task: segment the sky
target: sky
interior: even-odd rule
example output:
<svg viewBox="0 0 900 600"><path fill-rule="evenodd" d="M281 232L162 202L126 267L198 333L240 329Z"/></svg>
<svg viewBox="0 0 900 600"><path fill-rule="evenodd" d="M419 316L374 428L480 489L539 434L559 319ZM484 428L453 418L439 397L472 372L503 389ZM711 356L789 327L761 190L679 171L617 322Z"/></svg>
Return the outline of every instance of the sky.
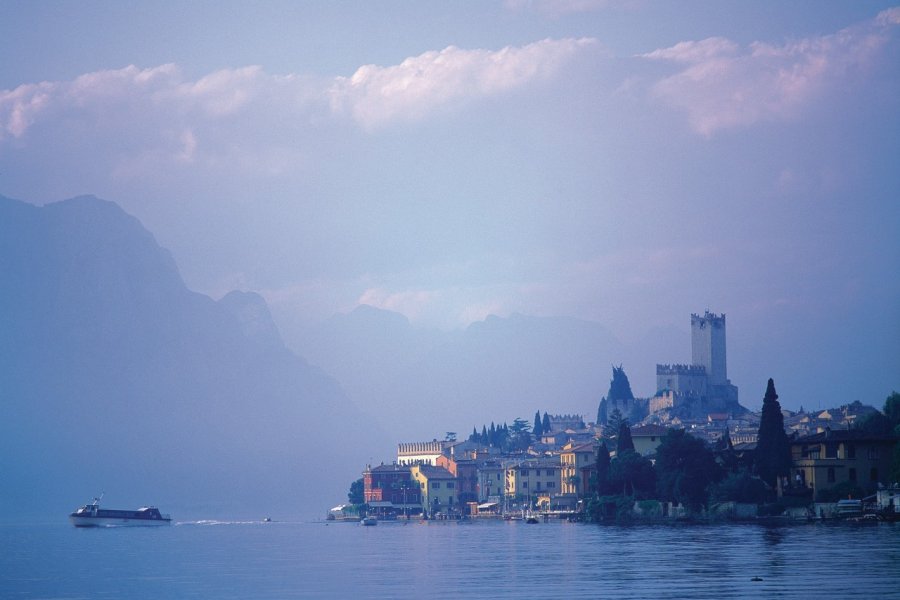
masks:
<svg viewBox="0 0 900 600"><path fill-rule="evenodd" d="M262 293L286 330L367 304L405 314L416 326L453 330L492 315L574 316L601 323L626 342L672 326L688 331L690 312L728 314L729 375L751 398L762 397L768 375L786 383L788 405L823 406L858 399L879 406L892 389L900 389L900 112L900 7L887 2L524 0L457 2L12 2L0 3L0 192L38 205L88 193L116 202L142 222L173 255L189 288L218 298L234 288Z"/></svg>

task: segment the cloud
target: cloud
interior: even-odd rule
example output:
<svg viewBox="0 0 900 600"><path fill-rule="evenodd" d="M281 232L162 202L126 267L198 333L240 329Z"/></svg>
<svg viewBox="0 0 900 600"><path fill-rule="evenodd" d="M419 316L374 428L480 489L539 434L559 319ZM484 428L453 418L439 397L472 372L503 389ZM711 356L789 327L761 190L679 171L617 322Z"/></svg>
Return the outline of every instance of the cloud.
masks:
<svg viewBox="0 0 900 600"><path fill-rule="evenodd" d="M0 146L14 144L18 149L33 148L48 160L55 154L62 161L89 148L97 168L123 180L153 174L167 168L203 168L223 172L251 173L264 177L301 170L309 155L322 149L317 140L332 139L331 132L349 122L369 130L402 120L421 119L444 108L499 94L551 77L567 59L594 42L587 39L542 40L522 47L507 47L496 51L447 48L406 59L397 65L385 67L370 65L360 67L352 77L315 77L296 74L274 75L257 66L220 70L192 80L174 63L145 69L132 65L123 68L86 73L71 80L23 84L11 90L0 90Z"/></svg>
<svg viewBox="0 0 900 600"><path fill-rule="evenodd" d="M380 127L391 121L420 119L441 108L477 98L495 95L550 76L564 63L581 50L595 44L595 40L584 38L555 40L547 39L520 47L506 47L498 51L480 50L466 50L451 46L439 51L430 51L415 57L408 58L398 65L387 67L368 65L361 67L349 78L337 78L330 91L332 109L338 113L348 112L356 122L368 129Z"/></svg>
<svg viewBox="0 0 900 600"><path fill-rule="evenodd" d="M698 41L688 41L640 55L644 59L669 62L683 66L680 71L657 82L653 88L653 94L663 101L686 112L692 128L701 135L710 136L719 131L749 126L758 122L784 120L794 117L832 86L837 85L869 65L889 39L892 27L900 23L900 8L883 12L870 21L824 36L803 39L779 45L755 42L744 48L727 39L714 37Z"/></svg>

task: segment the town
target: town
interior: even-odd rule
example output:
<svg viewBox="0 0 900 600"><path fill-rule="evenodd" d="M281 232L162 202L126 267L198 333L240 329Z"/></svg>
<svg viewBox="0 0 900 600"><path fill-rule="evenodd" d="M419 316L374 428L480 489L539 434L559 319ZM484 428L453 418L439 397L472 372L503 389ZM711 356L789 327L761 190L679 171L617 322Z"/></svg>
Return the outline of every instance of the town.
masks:
<svg viewBox="0 0 900 600"><path fill-rule="evenodd" d="M393 461L369 466L350 487L349 502L329 510L328 519L349 520L436 519L498 518L535 521L553 518L594 521L621 521L637 519L881 519L895 520L900 513L900 394L892 392L881 411L857 401L833 409L795 412L781 409L773 380L769 379L760 414L740 406L737 388L728 381L725 346L725 316L708 313L691 315L692 365L657 365L657 391L652 398L634 398L624 368L613 366L609 392L600 401L595 422L586 422L582 415L552 415L536 411L532 422L519 417L508 423L476 426L465 441L448 431L442 440L400 443Z"/></svg>

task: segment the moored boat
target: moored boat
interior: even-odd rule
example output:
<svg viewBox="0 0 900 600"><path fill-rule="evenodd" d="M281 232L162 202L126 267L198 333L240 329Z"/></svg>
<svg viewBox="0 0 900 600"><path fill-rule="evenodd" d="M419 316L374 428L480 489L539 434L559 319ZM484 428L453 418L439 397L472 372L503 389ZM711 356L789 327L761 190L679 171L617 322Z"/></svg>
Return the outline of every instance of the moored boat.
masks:
<svg viewBox="0 0 900 600"><path fill-rule="evenodd" d="M125 526L159 526L171 524L171 517L160 512L158 508L149 506L131 510L105 509L99 507L101 498L94 498L91 503L84 505L70 514L69 519L75 527L102 527Z"/></svg>

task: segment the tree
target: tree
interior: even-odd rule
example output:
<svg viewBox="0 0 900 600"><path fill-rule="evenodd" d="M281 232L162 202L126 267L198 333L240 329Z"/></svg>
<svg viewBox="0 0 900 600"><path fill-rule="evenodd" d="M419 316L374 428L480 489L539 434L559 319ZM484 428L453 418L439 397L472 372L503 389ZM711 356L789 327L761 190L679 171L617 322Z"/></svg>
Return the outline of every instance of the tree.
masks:
<svg viewBox="0 0 900 600"><path fill-rule="evenodd" d="M608 416L607 405L607 401L606 397L603 397L600 402L598 408L597 419L596 421L597 425L603 425L607 424Z"/></svg>
<svg viewBox="0 0 900 600"><path fill-rule="evenodd" d="M611 461L610 457L610 453L605 441L602 441L597 451L596 461L594 467L594 491L599 494L603 495L609 492L609 474Z"/></svg>
<svg viewBox="0 0 900 600"><path fill-rule="evenodd" d="M784 421L773 380L769 378L764 399L755 455L755 463L756 471L762 480L772 487L776 487L778 478L789 474L791 461L789 444L787 436L784 430Z"/></svg>
<svg viewBox="0 0 900 600"><path fill-rule="evenodd" d="M531 426L528 421L517 417L512 425L509 429L510 434L509 441L513 450L525 450L530 444L530 432Z"/></svg>
<svg viewBox="0 0 900 600"><path fill-rule="evenodd" d="M731 501L738 502L759 504L764 502L767 496L767 487L759 478L753 477L746 469L729 474L720 482L711 486L711 498L716 501L721 502Z"/></svg>
<svg viewBox="0 0 900 600"><path fill-rule="evenodd" d="M883 413L891 422L894 428L900 427L900 393L893 391L891 395L886 398L883 409Z"/></svg>
<svg viewBox="0 0 900 600"><path fill-rule="evenodd" d="M680 502L692 510L697 510L707 503L709 487L722 478L722 472L711 449L701 440L689 435L682 429L671 429L662 440L656 452L657 489L662 499Z"/></svg>
<svg viewBox="0 0 900 600"><path fill-rule="evenodd" d="M603 428L603 437L613 440L617 438L621 425L623 421L627 423L627 420L617 408L614 408L610 414L607 423Z"/></svg>
<svg viewBox="0 0 900 600"><path fill-rule="evenodd" d="M611 401L616 400L634 400L634 396L631 389L629 381L621 364L619 367L612 366L613 373L613 377L610 383L609 391L606 397Z"/></svg>
<svg viewBox="0 0 900 600"><path fill-rule="evenodd" d="M550 419L548 414L545 410L542 421L542 429L545 434L551 432L552 430Z"/></svg>
<svg viewBox="0 0 900 600"><path fill-rule="evenodd" d="M357 505L365 504L364 489L364 482L362 478L352 482L348 493L348 500L350 504Z"/></svg>
<svg viewBox="0 0 900 600"><path fill-rule="evenodd" d="M539 409L535 414L534 421L533 434L536 440L540 440L544 432Z"/></svg>
<svg viewBox="0 0 900 600"><path fill-rule="evenodd" d="M611 490L621 491L622 495L643 499L652 497L654 492L656 475L652 464L649 459L642 457L632 450L618 453L610 465L608 485Z"/></svg>
<svg viewBox="0 0 900 600"><path fill-rule="evenodd" d="M457 436L456 432L452 432L448 431L445 436L445 441L450 442L452 443L457 441Z"/></svg>
<svg viewBox="0 0 900 600"><path fill-rule="evenodd" d="M627 419L623 419L620 424L617 437L617 452L634 451L635 448L631 434L630 427Z"/></svg>

